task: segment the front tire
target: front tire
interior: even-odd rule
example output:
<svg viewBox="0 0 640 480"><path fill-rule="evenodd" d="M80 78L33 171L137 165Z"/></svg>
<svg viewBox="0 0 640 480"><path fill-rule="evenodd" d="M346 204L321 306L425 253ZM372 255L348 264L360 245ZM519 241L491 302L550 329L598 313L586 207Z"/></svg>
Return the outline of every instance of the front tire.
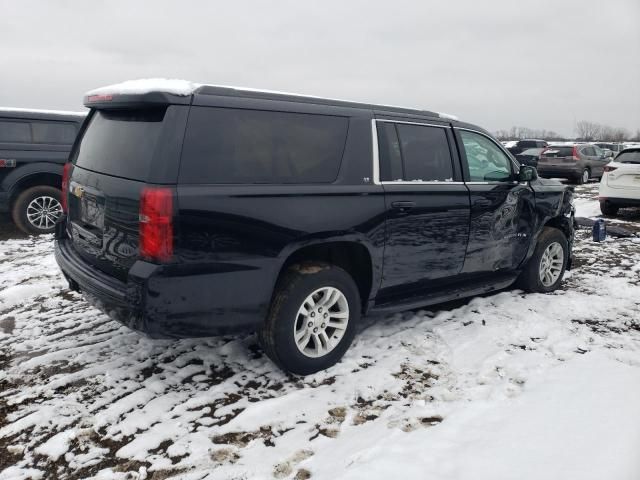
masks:
<svg viewBox="0 0 640 480"><path fill-rule="evenodd" d="M606 201L601 201L600 204L600 209L602 214L606 216L616 216L618 212L619 208Z"/></svg>
<svg viewBox="0 0 640 480"><path fill-rule="evenodd" d="M34 235L50 233L54 232L56 220L62 215L61 194L60 190L51 186L40 185L26 189L19 194L13 205L12 212L12 218L17 227L25 233Z"/></svg>
<svg viewBox="0 0 640 480"><path fill-rule="evenodd" d="M259 340L267 356L282 369L295 374L306 375L331 367L340 360L351 344L361 312L361 304L358 288L353 279L346 271L337 266L319 262L312 262L294 265L286 272L278 283L268 316L259 334Z"/></svg>
<svg viewBox="0 0 640 480"><path fill-rule="evenodd" d="M556 290L560 284L567 265L569 253L568 242L563 232L555 228L545 227L538 240L534 253L526 265L519 277L517 282L517 286L528 292L532 292L547 293Z"/></svg>

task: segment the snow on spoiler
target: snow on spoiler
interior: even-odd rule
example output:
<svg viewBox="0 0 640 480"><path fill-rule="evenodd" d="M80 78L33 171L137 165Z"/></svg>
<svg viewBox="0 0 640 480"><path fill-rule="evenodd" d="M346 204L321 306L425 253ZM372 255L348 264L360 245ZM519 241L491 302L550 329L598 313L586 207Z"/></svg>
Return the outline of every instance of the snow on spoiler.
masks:
<svg viewBox="0 0 640 480"><path fill-rule="evenodd" d="M161 92L181 96L187 96L192 94L201 85L190 81L175 79L163 79L157 78L155 79L146 79L132 80L91 90L84 95L88 98L103 98L105 101L109 97L113 98L113 95L137 95L155 92Z"/></svg>

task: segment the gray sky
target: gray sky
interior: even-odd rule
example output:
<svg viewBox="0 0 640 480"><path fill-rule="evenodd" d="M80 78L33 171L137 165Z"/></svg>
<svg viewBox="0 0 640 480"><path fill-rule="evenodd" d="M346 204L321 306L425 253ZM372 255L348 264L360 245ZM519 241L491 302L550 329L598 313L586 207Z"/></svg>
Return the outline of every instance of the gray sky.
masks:
<svg viewBox="0 0 640 480"><path fill-rule="evenodd" d="M494 131L515 125L554 130L573 136L575 120L588 120L634 130L640 129L640 0L446 1L241 1L58 1L0 0L0 106L80 110L84 91L128 79L152 77L183 78L197 82L246 86L337 98L422 108L450 113Z"/></svg>

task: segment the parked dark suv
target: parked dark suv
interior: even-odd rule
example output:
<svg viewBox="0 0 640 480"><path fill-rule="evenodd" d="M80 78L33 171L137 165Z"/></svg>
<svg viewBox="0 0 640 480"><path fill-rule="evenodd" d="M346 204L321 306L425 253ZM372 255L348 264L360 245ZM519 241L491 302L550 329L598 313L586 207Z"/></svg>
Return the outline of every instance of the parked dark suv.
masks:
<svg viewBox="0 0 640 480"><path fill-rule="evenodd" d="M524 139L522 140L512 141L506 142L505 147L515 156L529 149L540 148L545 148L549 145L545 140L529 139Z"/></svg>
<svg viewBox="0 0 640 480"><path fill-rule="evenodd" d="M36 234L53 232L56 221L62 212L60 191L64 164L67 160L71 148L80 126L87 114L82 113L13 109L0 109L0 212L11 212L14 223L26 233Z"/></svg>
<svg viewBox="0 0 640 480"><path fill-rule="evenodd" d="M179 95L159 90L146 91L141 84L139 93L119 94L118 87L84 98L91 112L67 166L64 186L69 209L56 228L56 258L72 289L82 291L90 302L124 324L155 337L203 336L249 328L257 330L265 351L281 368L303 375L331 366L342 357L352 340L361 315L406 310L505 288L516 282L526 291L549 292L556 289L571 261L573 214L571 190L557 182L538 179L534 168L519 165L484 129L430 112L202 85Z"/></svg>

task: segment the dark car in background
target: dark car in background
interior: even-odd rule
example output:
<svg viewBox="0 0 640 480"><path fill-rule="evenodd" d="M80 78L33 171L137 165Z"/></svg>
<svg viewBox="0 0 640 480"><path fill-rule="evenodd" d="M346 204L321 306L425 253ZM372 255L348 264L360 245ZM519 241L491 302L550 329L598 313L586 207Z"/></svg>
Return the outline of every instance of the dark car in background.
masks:
<svg viewBox="0 0 640 480"><path fill-rule="evenodd" d="M516 160L522 165L527 165L532 167L537 168L540 157L542 153L546 148L545 147L541 148L533 148L525 150L515 155Z"/></svg>
<svg viewBox="0 0 640 480"><path fill-rule="evenodd" d="M10 212L14 223L25 233L36 234L53 232L55 223L62 213L61 188L63 168L82 122L87 115L83 113L62 112L16 109L0 109L0 212Z"/></svg>
<svg viewBox="0 0 640 480"><path fill-rule="evenodd" d="M162 88L139 83L122 90L116 86L88 94L84 103L92 110L65 168L64 193L68 208L56 228L55 257L70 286L117 321L155 337L195 337L247 329L257 330L265 353L285 370L305 375L335 364L349 347L361 315L405 310L502 289L516 282L526 291L549 292L557 288L571 262L573 211L571 189L557 182L537 178L534 169L517 165L511 156L485 129L431 112L292 95L210 86Z"/></svg>
<svg viewBox="0 0 640 480"><path fill-rule="evenodd" d="M563 178L578 184L583 184L588 182L592 178L600 179L604 172L604 167L611 159L605 152L595 145L589 144L551 144L548 148L543 151L538 162L537 168L539 175L548 178Z"/></svg>
<svg viewBox="0 0 640 480"><path fill-rule="evenodd" d="M504 144L507 150L515 156L521 153L526 150L530 149L539 148L544 148L548 146L547 142L543 140L533 139L523 139L521 140L509 141Z"/></svg>

